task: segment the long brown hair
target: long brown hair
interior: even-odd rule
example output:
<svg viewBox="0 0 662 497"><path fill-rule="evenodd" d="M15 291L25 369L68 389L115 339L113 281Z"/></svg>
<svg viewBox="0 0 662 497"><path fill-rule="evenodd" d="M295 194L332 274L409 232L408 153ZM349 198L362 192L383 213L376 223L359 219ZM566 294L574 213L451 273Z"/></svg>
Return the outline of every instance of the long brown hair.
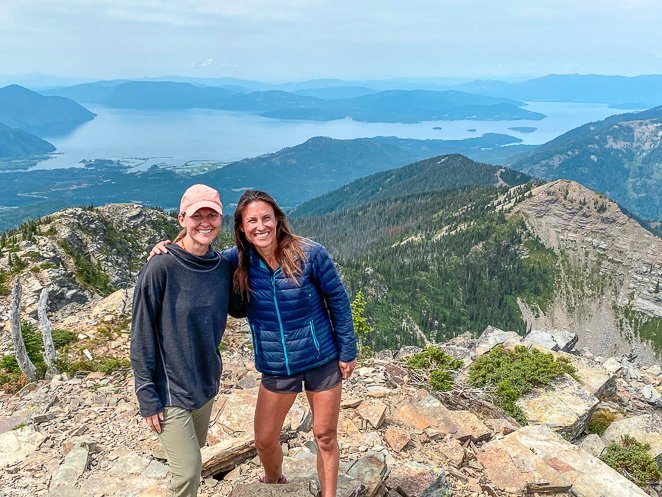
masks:
<svg viewBox="0 0 662 497"><path fill-rule="evenodd" d="M297 276L301 275L302 265L306 258L303 247L307 240L294 234L287 221L286 215L273 198L268 193L257 190L246 190L239 200L234 215L234 237L236 246L238 250L238 266L233 277L234 290L249 299L250 295L250 287L248 274L249 262L249 250L251 246L242 230L243 211L253 202L260 201L268 203L273 209L277 221L276 230L276 242L275 257L283 272L297 284Z"/></svg>

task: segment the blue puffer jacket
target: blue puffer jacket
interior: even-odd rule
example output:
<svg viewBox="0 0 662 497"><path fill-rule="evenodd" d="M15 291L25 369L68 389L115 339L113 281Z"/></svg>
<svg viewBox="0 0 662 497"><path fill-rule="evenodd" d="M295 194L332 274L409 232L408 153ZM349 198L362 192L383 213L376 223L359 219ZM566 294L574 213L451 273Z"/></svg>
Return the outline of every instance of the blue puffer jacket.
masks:
<svg viewBox="0 0 662 497"><path fill-rule="evenodd" d="M275 375L290 375L314 368L334 360L348 362L356 358L356 342L348 296L333 261L325 248L318 243L307 240L303 247L307 258L302 267L302 273L298 278L298 286L278 268L273 273L254 250L250 251L249 281L251 294L247 307L247 315L253 335L256 367L259 372ZM236 266L239 260L236 247L222 253Z"/></svg>

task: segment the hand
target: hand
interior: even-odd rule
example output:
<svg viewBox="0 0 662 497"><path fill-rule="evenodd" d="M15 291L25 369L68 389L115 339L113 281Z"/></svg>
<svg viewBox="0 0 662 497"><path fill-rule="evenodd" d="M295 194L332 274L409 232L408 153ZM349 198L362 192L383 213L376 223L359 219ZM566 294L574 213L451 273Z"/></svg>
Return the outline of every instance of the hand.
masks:
<svg viewBox="0 0 662 497"><path fill-rule="evenodd" d="M160 422L164 420L164 415L163 411L159 413L151 416L144 417L146 423L151 430L157 433L161 433L161 427Z"/></svg>
<svg viewBox="0 0 662 497"><path fill-rule="evenodd" d="M339 368L341 372L342 376L344 380L348 379L351 375L356 365L356 359L349 362L347 362L339 361Z"/></svg>
<svg viewBox="0 0 662 497"><path fill-rule="evenodd" d="M172 243L169 239L164 241L158 242L151 250L147 259L149 261L153 256L167 253L167 250L166 245Z"/></svg>

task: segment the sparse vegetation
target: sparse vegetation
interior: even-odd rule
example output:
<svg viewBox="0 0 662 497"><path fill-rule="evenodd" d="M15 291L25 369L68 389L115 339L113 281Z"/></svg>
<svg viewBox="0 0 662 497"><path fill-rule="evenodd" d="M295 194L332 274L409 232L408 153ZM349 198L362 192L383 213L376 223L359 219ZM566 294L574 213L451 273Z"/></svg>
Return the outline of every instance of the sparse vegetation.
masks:
<svg viewBox="0 0 662 497"><path fill-rule="evenodd" d="M10 280L10 273L4 270L0 270L0 296L6 296L10 295L11 291L9 284Z"/></svg>
<svg viewBox="0 0 662 497"><path fill-rule="evenodd" d="M131 367L130 360L126 359L120 359L112 357L98 357L91 361L86 359L73 361L63 361L59 360L57 366L59 371L72 375L82 371L87 373L97 371L108 374L118 371L129 371Z"/></svg>
<svg viewBox="0 0 662 497"><path fill-rule="evenodd" d="M448 391L452 389L455 372L462 367L463 362L453 358L441 349L432 346L428 346L421 352L408 357L406 362L408 367L422 373L427 376L429 385L435 390L440 391Z"/></svg>
<svg viewBox="0 0 662 497"><path fill-rule="evenodd" d="M43 356L43 340L42 335L35 325L28 321L21 322L21 331L28 356L37 369L38 377L43 377L46 370L46 366ZM21 378L22 374L16 359L14 355L4 355L0 360L0 388L9 391L15 391L25 384L25 380ZM52 338L56 350L63 349L77 339L76 334L68 330L60 329L52 329Z"/></svg>
<svg viewBox="0 0 662 497"><path fill-rule="evenodd" d="M594 412L589 422L587 429L588 433L592 434L596 434L602 436L611 423L618 418L618 414L614 412L603 409L599 409Z"/></svg>
<svg viewBox="0 0 662 497"><path fill-rule="evenodd" d="M649 444L642 444L632 437L625 434L619 443L611 443L607 448L601 458L604 462L627 478L643 488L649 483L662 479L662 473L659 469L657 463L652 459L648 453L650 446Z"/></svg>
<svg viewBox="0 0 662 497"><path fill-rule="evenodd" d="M473 386L482 388L489 387L494 388L495 402L519 422L526 425L526 419L523 412L516 403L519 398L536 387L541 387L549 384L556 378L565 373L573 375L577 372L566 358L561 357L557 358L551 353L542 352L536 349L530 350L523 346L518 346L513 350L509 350L500 345L476 360L470 368L468 382Z"/></svg>
<svg viewBox="0 0 662 497"><path fill-rule="evenodd" d="M107 296L115 290L108 275L103 270L98 262L93 262L89 255L79 253L67 240L63 240L59 243L62 248L73 260L75 277L80 284L85 287L93 290L103 296Z"/></svg>

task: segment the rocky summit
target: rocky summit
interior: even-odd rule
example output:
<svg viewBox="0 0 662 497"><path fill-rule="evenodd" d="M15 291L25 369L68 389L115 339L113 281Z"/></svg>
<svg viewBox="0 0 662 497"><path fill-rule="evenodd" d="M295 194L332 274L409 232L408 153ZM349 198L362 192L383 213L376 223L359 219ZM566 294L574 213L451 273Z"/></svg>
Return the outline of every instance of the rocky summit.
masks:
<svg viewBox="0 0 662 497"><path fill-rule="evenodd" d="M661 367L637 368L624 357L599 358L572 348L574 337L562 333L534 330L526 339L490 326L478 339L466 335L436 346L464 362L450 392L433 392L415 371L408 368L405 359L420 350L410 347L397 351L383 351L361 362L352 378L345 382L339 425L341 460L338 496L478 496L555 495L593 497L662 495L662 486L657 482L643 490L599 459L607 444L626 433L650 445L650 455L659 463L662 456ZM28 384L15 393L0 393L0 496L24 496L75 497L165 496L170 469L156 437L148 430L138 413L130 370L122 369L109 373L82 371ZM254 446L252 421L260 375L253 368L248 330L243 321L231 320L223 342L224 370L203 455L201 496L318 496L312 414L304 397L300 396L287 417L281 439L288 485L258 484L261 471ZM468 386L465 372L475 360L495 347L513 348L519 346L538 349L568 358L577 367L575 377L565 375L547 387L534 390L518 401L529 423L523 426L493 404L490 392ZM121 290L96 303L92 309L101 321L129 312ZM586 435L592 419L600 412L612 412L614 421L602 435ZM118 337L117 355L127 354L128 335Z"/></svg>

